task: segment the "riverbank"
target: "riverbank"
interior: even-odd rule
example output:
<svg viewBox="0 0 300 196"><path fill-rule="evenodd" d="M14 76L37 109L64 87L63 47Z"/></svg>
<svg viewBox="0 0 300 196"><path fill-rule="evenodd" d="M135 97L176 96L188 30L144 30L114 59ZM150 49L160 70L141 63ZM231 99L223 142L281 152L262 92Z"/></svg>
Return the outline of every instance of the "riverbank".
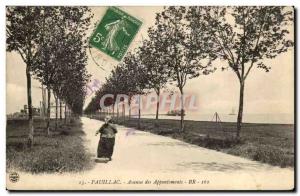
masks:
<svg viewBox="0 0 300 196"><path fill-rule="evenodd" d="M266 114L260 113L253 114L249 113L245 113L244 115L243 113L243 122L246 123L251 123L278 124L294 124L294 114L284 113L264 113ZM211 113L190 113L186 114L185 119L185 120L200 121L211 121L215 119L215 116L213 112ZM218 113L219 119L223 122L236 122L237 118L237 114L232 114ZM161 119L167 119L180 120L180 116L172 116L164 114L160 114L159 117ZM141 118L154 119L155 119L156 115L154 114L144 114L146 115L141 115ZM137 115L135 115L135 118L137 118Z"/></svg>
<svg viewBox="0 0 300 196"><path fill-rule="evenodd" d="M114 123L125 126L177 139L188 143L234 155L269 164L282 167L294 167L294 125L290 124L272 124L250 123L244 123L242 127L241 137L241 141L238 142L234 139L236 127L236 123L226 122L217 123L205 121L185 121L185 132L178 132L180 125L180 120L163 119L159 119L156 124L154 119L141 119L140 123L140 127L138 127L138 119L128 119L127 116L125 121L124 118L114 119ZM92 115L91 118L100 119L99 115Z"/></svg>

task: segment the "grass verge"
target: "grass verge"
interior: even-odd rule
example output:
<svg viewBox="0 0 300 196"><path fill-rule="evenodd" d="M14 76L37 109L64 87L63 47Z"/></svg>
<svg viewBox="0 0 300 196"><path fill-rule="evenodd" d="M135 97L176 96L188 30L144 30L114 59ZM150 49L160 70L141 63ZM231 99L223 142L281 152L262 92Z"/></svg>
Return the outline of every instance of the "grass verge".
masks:
<svg viewBox="0 0 300 196"><path fill-rule="evenodd" d="M193 121L185 120L185 132L179 132L180 122L179 120L164 119L159 119L157 122L153 119L141 119L140 128L138 128L138 119L123 119L114 120L115 123L128 127L150 132L156 134L174 138L188 143L234 155L239 156L269 164L282 167L294 167L294 125L288 124L270 124L248 123L243 123L241 134L241 140L236 142L235 137L236 123L224 122L220 123L200 121ZM91 118L100 119L98 115L95 115Z"/></svg>
<svg viewBox="0 0 300 196"><path fill-rule="evenodd" d="M27 146L28 124L27 120L7 120L6 139L6 160L7 170L19 170L32 173L50 173L57 172L61 173L66 172L77 172L92 168L91 154L84 148L83 141L84 132L82 130L82 125L79 119L72 121L69 125L65 125L61 122L56 131L54 129L54 121L51 121L51 136L47 136L46 129L45 130L46 124L43 120L35 120L34 123L35 128L34 145L31 149Z"/></svg>

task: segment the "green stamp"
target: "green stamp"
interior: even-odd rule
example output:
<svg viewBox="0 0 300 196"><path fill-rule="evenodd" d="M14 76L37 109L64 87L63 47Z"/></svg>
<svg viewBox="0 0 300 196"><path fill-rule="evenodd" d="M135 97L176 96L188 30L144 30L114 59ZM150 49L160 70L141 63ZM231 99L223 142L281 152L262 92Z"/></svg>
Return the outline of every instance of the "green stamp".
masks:
<svg viewBox="0 0 300 196"><path fill-rule="evenodd" d="M110 56L119 61L122 59L126 52L133 39L137 33L139 29L142 24L142 22L135 18L129 15L116 7L109 7L106 12L90 39L90 44L94 47L100 50Z"/></svg>

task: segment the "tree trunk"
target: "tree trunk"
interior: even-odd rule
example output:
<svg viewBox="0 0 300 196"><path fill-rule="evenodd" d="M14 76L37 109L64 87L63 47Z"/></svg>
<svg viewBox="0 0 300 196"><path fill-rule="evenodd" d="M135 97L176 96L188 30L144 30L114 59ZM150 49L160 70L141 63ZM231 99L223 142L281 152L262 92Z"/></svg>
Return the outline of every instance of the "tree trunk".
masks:
<svg viewBox="0 0 300 196"><path fill-rule="evenodd" d="M159 110L159 102L160 90L158 90L157 93L157 101L156 108L157 106L156 111L156 122L158 120Z"/></svg>
<svg viewBox="0 0 300 196"><path fill-rule="evenodd" d="M58 124L58 99L56 95L55 97L55 130L57 130Z"/></svg>
<svg viewBox="0 0 300 196"><path fill-rule="evenodd" d="M62 103L60 99L60 121L62 121Z"/></svg>
<svg viewBox="0 0 300 196"><path fill-rule="evenodd" d="M141 102L140 98L141 98L139 94L139 102L138 115L138 127L140 130L140 125L141 111L141 105L140 100Z"/></svg>
<svg viewBox="0 0 300 196"><path fill-rule="evenodd" d="M44 99L46 99L45 95L46 97L46 91L45 93L46 89L45 90L42 83L42 108L41 106L42 112L42 116L44 121L45 121L46 111L46 100Z"/></svg>
<svg viewBox="0 0 300 196"><path fill-rule="evenodd" d="M49 137L50 135L50 117L51 107L50 103L51 95L51 91L49 87L47 88L48 98L47 102L48 100L47 109L47 133Z"/></svg>
<svg viewBox="0 0 300 196"><path fill-rule="evenodd" d="M71 107L72 106L68 107L68 115L69 117L68 120L70 124L72 119L73 119L73 115Z"/></svg>
<svg viewBox="0 0 300 196"><path fill-rule="evenodd" d="M180 88L181 98L180 96L181 102L180 100L181 104L181 114L180 127L180 131L184 131L184 104L183 100L184 102L183 98L184 100L184 95L183 90L184 89Z"/></svg>
<svg viewBox="0 0 300 196"><path fill-rule="evenodd" d="M73 121L73 113L71 108L73 107L71 105L69 109L68 109L69 123L72 123Z"/></svg>
<svg viewBox="0 0 300 196"><path fill-rule="evenodd" d="M243 81L240 84L240 91L239 104L239 108L237 120L237 127L236 138L238 139L240 138L240 134L242 122L243 112L243 107L244 91L244 85L245 85Z"/></svg>
<svg viewBox="0 0 300 196"><path fill-rule="evenodd" d="M116 120L118 124L119 116L119 104L116 105L117 109L117 113Z"/></svg>
<svg viewBox="0 0 300 196"><path fill-rule="evenodd" d="M122 105L123 111L123 120L125 124L125 102L124 100Z"/></svg>
<svg viewBox="0 0 300 196"><path fill-rule="evenodd" d="M160 90L158 89L156 93L157 93L157 97L156 110L155 126L158 126L158 122L159 108L160 94Z"/></svg>
<svg viewBox="0 0 300 196"><path fill-rule="evenodd" d="M65 112L64 121L65 125L67 122L67 104L65 102L65 109L64 114Z"/></svg>
<svg viewBox="0 0 300 196"><path fill-rule="evenodd" d="M28 116L29 129L28 142L28 146L31 147L33 146L34 132L33 118L32 111L32 105L31 88L31 76L29 68L31 68L27 65L26 69L27 87L27 92Z"/></svg>
<svg viewBox="0 0 300 196"><path fill-rule="evenodd" d="M112 106L112 116L114 119L115 109L115 103L113 103Z"/></svg>
<svg viewBox="0 0 300 196"><path fill-rule="evenodd" d="M128 115L129 121L131 118L131 102L129 102Z"/></svg>

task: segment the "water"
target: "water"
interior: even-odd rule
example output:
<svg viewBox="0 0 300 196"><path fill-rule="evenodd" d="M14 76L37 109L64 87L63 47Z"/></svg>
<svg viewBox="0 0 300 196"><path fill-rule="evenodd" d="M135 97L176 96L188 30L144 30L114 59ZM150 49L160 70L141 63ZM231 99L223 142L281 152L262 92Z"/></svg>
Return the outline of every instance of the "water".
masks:
<svg viewBox="0 0 300 196"><path fill-rule="evenodd" d="M259 123L278 124L294 124L294 115L292 114L288 114L282 113L280 114L244 114L243 117L243 122L248 123ZM185 120L206 121L215 121L215 117L213 113L209 114L188 114L185 116ZM237 115L222 114L218 114L222 122L236 122L237 118ZM160 115L159 118L162 119L175 119L179 120L181 116L174 116ZM143 118L155 118L155 114L149 114L145 115L140 116Z"/></svg>

